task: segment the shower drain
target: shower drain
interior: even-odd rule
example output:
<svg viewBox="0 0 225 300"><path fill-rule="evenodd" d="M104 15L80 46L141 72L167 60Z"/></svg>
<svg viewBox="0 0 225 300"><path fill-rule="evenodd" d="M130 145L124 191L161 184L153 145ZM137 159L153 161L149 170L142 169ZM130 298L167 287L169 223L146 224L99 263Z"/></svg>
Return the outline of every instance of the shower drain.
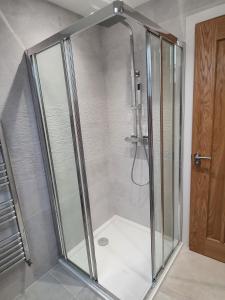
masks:
<svg viewBox="0 0 225 300"><path fill-rule="evenodd" d="M104 237L100 238L98 240L98 245L101 246L106 246L110 243L109 242L108 238Z"/></svg>

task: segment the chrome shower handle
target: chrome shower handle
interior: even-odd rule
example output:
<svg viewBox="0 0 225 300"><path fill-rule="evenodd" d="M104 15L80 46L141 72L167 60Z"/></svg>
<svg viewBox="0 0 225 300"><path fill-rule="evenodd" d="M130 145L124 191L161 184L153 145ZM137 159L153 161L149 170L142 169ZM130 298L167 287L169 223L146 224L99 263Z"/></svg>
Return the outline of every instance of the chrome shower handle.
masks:
<svg viewBox="0 0 225 300"><path fill-rule="evenodd" d="M201 156L199 152L198 152L194 154L194 163L196 166L200 166L201 165L201 161L202 159L211 160L211 157L207 156Z"/></svg>

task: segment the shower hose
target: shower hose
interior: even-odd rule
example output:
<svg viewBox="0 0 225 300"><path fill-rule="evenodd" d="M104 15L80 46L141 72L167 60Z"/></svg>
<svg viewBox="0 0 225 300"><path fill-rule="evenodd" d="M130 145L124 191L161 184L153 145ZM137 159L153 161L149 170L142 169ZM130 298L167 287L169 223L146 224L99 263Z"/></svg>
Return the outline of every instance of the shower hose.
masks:
<svg viewBox="0 0 225 300"><path fill-rule="evenodd" d="M138 119L138 123L140 138L140 142L143 147L143 148L145 155L146 160L149 167L149 158L147 152L147 148L144 141L142 129L142 108L142 104L141 104L139 109L138 110L139 115ZM134 170L136 162L138 147L138 142L136 142L135 145L135 151L133 160L132 164L131 173L131 181L136 185L141 187L145 186L149 184L149 179L147 182L143 183L138 183L134 178Z"/></svg>

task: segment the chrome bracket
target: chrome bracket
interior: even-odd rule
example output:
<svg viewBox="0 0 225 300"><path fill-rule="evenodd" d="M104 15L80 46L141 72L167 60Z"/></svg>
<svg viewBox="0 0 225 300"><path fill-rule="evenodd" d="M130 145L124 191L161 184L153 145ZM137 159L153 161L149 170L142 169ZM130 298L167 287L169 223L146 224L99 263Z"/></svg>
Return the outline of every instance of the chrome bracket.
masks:
<svg viewBox="0 0 225 300"><path fill-rule="evenodd" d="M123 1L121 1L117 0L119 1L114 1L113 4L113 10L114 14L123 14L124 12L124 5Z"/></svg>

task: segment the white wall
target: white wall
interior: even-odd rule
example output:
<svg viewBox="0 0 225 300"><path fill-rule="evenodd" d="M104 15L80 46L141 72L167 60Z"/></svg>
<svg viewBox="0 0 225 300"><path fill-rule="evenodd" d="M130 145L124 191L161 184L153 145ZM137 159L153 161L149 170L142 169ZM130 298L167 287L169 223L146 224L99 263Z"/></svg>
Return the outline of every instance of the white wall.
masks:
<svg viewBox="0 0 225 300"><path fill-rule="evenodd" d="M168 0L150 0L145 3L137 8L139 11L160 25L168 31L176 36L181 40L185 41L185 35L186 29L185 31L186 24L185 20L186 16L190 15L215 6L219 4L224 3L224 0Z"/></svg>

